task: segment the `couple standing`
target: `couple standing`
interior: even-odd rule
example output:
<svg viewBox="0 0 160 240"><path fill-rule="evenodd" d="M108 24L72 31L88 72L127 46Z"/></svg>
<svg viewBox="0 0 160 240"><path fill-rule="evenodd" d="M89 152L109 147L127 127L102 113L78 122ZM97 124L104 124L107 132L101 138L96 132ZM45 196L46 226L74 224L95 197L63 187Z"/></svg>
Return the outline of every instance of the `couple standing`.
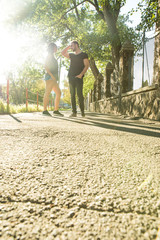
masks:
<svg viewBox="0 0 160 240"><path fill-rule="evenodd" d="M76 117L77 115L76 104L76 91L77 89L77 94L82 117L85 117L84 108L83 86L83 79L84 75L89 67L89 64L88 55L80 50L79 45L77 41L73 41L72 40L71 45L68 46L61 52L63 56L70 59L70 66L68 75L71 98L72 109L72 113L69 117ZM64 115L59 112L59 104L61 93L58 83L57 84L58 78L58 64L56 59L55 58L54 54L56 53L57 49L57 48L56 44L52 43L48 46L48 55L45 64L46 74L45 76L46 88L44 96L44 109L43 114L48 115L50 115L48 111L47 112L47 107L49 100L49 96L52 90L55 92L56 96L55 100L54 115L62 116ZM74 53L67 53L70 48Z"/></svg>

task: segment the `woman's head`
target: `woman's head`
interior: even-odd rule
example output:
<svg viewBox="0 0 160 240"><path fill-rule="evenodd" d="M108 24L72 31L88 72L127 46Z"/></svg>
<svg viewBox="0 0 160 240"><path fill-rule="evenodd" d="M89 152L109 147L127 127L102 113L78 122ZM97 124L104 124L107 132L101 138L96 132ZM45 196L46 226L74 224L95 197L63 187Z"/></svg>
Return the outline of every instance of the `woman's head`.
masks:
<svg viewBox="0 0 160 240"><path fill-rule="evenodd" d="M54 43L50 43L48 46L48 53L55 53L57 50L57 45Z"/></svg>

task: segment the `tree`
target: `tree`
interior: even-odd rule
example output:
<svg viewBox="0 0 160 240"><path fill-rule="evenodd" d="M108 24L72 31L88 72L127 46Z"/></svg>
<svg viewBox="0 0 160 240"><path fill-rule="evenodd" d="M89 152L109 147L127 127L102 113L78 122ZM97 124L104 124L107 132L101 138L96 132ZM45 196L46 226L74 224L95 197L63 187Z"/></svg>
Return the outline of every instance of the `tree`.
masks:
<svg viewBox="0 0 160 240"><path fill-rule="evenodd" d="M64 88L62 90L62 96L63 102L69 104L70 106L71 102L70 93L69 88L69 84L67 80L64 80Z"/></svg>
<svg viewBox="0 0 160 240"><path fill-rule="evenodd" d="M83 91L84 97L87 97L87 94L93 90L94 86L94 82L95 82L93 74L91 70L89 69L87 73L84 78L84 84Z"/></svg>
<svg viewBox="0 0 160 240"><path fill-rule="evenodd" d="M125 4L125 0L119 0L115 1L111 0L73 0L71 1L67 0L63 1L61 0L57 2L56 0L49 1L45 0L35 1L34 9L33 20L38 20L39 23L43 21L43 25L45 22L49 30L43 29L42 24L40 28L45 30L45 33L49 33L50 36L55 31L54 26L58 24L58 32L61 33L61 29L64 35L63 29L65 28L65 37L62 39L64 40L68 39L69 35L83 39L82 35L84 35L84 31L80 31L77 33L75 33L77 26L84 30L86 26L86 22L92 29L93 25L93 21L96 19L97 23L101 18L107 25L108 33L107 42L111 44L112 58L113 63L119 68L119 52L121 48L121 41L118 27L117 22L121 7ZM87 16L89 11L90 13L89 15L90 21L86 21L86 14ZM46 19L50 18L49 23ZM88 33L85 29L85 33L89 34ZM83 29L82 26L82 21L83 23Z"/></svg>
<svg viewBox="0 0 160 240"><path fill-rule="evenodd" d="M119 52L124 41L131 39L135 42L138 40L137 36L125 23L128 19L121 17L118 18L120 9L122 5L126 2L124 1L87 1L74 0L70 1L67 0L63 1L61 0L57 2L56 0L43 0L39 1L35 1L33 9L32 14L29 19L30 23L35 25L43 34L43 38L46 41L55 41L58 39L62 45L66 45L71 40L75 38L79 41L82 48L88 53L90 61L90 67L98 87L104 79L101 69L98 68L97 65L99 63L105 62L113 60L118 71L119 63ZM99 89L98 99L100 99L100 94L101 90Z"/></svg>
<svg viewBox="0 0 160 240"><path fill-rule="evenodd" d="M138 9L140 9L141 13L141 22L138 27L139 30L149 30L153 28L154 26L160 22L160 5L159 0L142 0L138 5Z"/></svg>
<svg viewBox="0 0 160 240"><path fill-rule="evenodd" d="M26 99L26 88L28 88L29 94L29 99L33 100L31 101L36 101L37 93L38 92L42 97L44 93L44 83L42 79L43 79L44 73L43 67L40 65L34 64L29 60L23 64L17 71L15 75L11 74L10 77L10 99L12 103L16 104L20 104L25 103Z"/></svg>

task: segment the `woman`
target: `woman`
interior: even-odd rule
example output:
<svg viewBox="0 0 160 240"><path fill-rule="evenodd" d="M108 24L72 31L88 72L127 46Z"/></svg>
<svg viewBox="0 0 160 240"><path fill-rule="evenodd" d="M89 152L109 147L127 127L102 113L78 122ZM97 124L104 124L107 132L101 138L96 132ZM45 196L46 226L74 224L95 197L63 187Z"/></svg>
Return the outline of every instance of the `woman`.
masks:
<svg viewBox="0 0 160 240"><path fill-rule="evenodd" d="M46 87L43 101L44 109L43 114L45 115L49 115L51 114L47 111L47 107L49 102L49 96L52 90L54 91L56 95L54 107L54 115L63 116L58 110L59 108L59 104L61 93L58 83L58 63L55 57L55 53L57 52L57 47L55 43L50 43L48 47L48 55L46 59L45 66L46 73L45 76Z"/></svg>

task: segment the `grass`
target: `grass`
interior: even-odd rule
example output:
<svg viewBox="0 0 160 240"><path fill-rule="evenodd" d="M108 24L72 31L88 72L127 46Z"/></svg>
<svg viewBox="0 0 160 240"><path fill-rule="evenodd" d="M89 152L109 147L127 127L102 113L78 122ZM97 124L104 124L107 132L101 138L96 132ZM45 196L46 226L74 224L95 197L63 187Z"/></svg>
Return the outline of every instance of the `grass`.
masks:
<svg viewBox="0 0 160 240"><path fill-rule="evenodd" d="M7 112L7 104L4 104L3 100L0 99L0 113L2 113L3 114Z"/></svg>
<svg viewBox="0 0 160 240"><path fill-rule="evenodd" d="M37 109L37 105L35 104L28 104L28 112L26 109L26 105L24 104L18 105L10 104L9 107L9 113L7 110L7 103L5 103L1 98L0 100L0 114L6 114L10 113L11 114L18 113L33 112L42 112L43 110L43 106L39 105L38 110ZM53 111L53 107L49 107L48 111ZM61 111L66 110L64 111L69 110L71 109L65 109L62 108L60 109Z"/></svg>
<svg viewBox="0 0 160 240"><path fill-rule="evenodd" d="M41 106L38 107L38 111L37 109L37 105L35 104L28 104L28 110L27 112L26 105L24 104L18 105L10 104L9 107L9 111L7 111L7 103L5 103L1 98L0 101L0 114L4 114L11 113L11 114L15 113L34 112L38 112L36 111L40 112L43 111L43 107ZM48 109L51 110L51 109L52 108Z"/></svg>

